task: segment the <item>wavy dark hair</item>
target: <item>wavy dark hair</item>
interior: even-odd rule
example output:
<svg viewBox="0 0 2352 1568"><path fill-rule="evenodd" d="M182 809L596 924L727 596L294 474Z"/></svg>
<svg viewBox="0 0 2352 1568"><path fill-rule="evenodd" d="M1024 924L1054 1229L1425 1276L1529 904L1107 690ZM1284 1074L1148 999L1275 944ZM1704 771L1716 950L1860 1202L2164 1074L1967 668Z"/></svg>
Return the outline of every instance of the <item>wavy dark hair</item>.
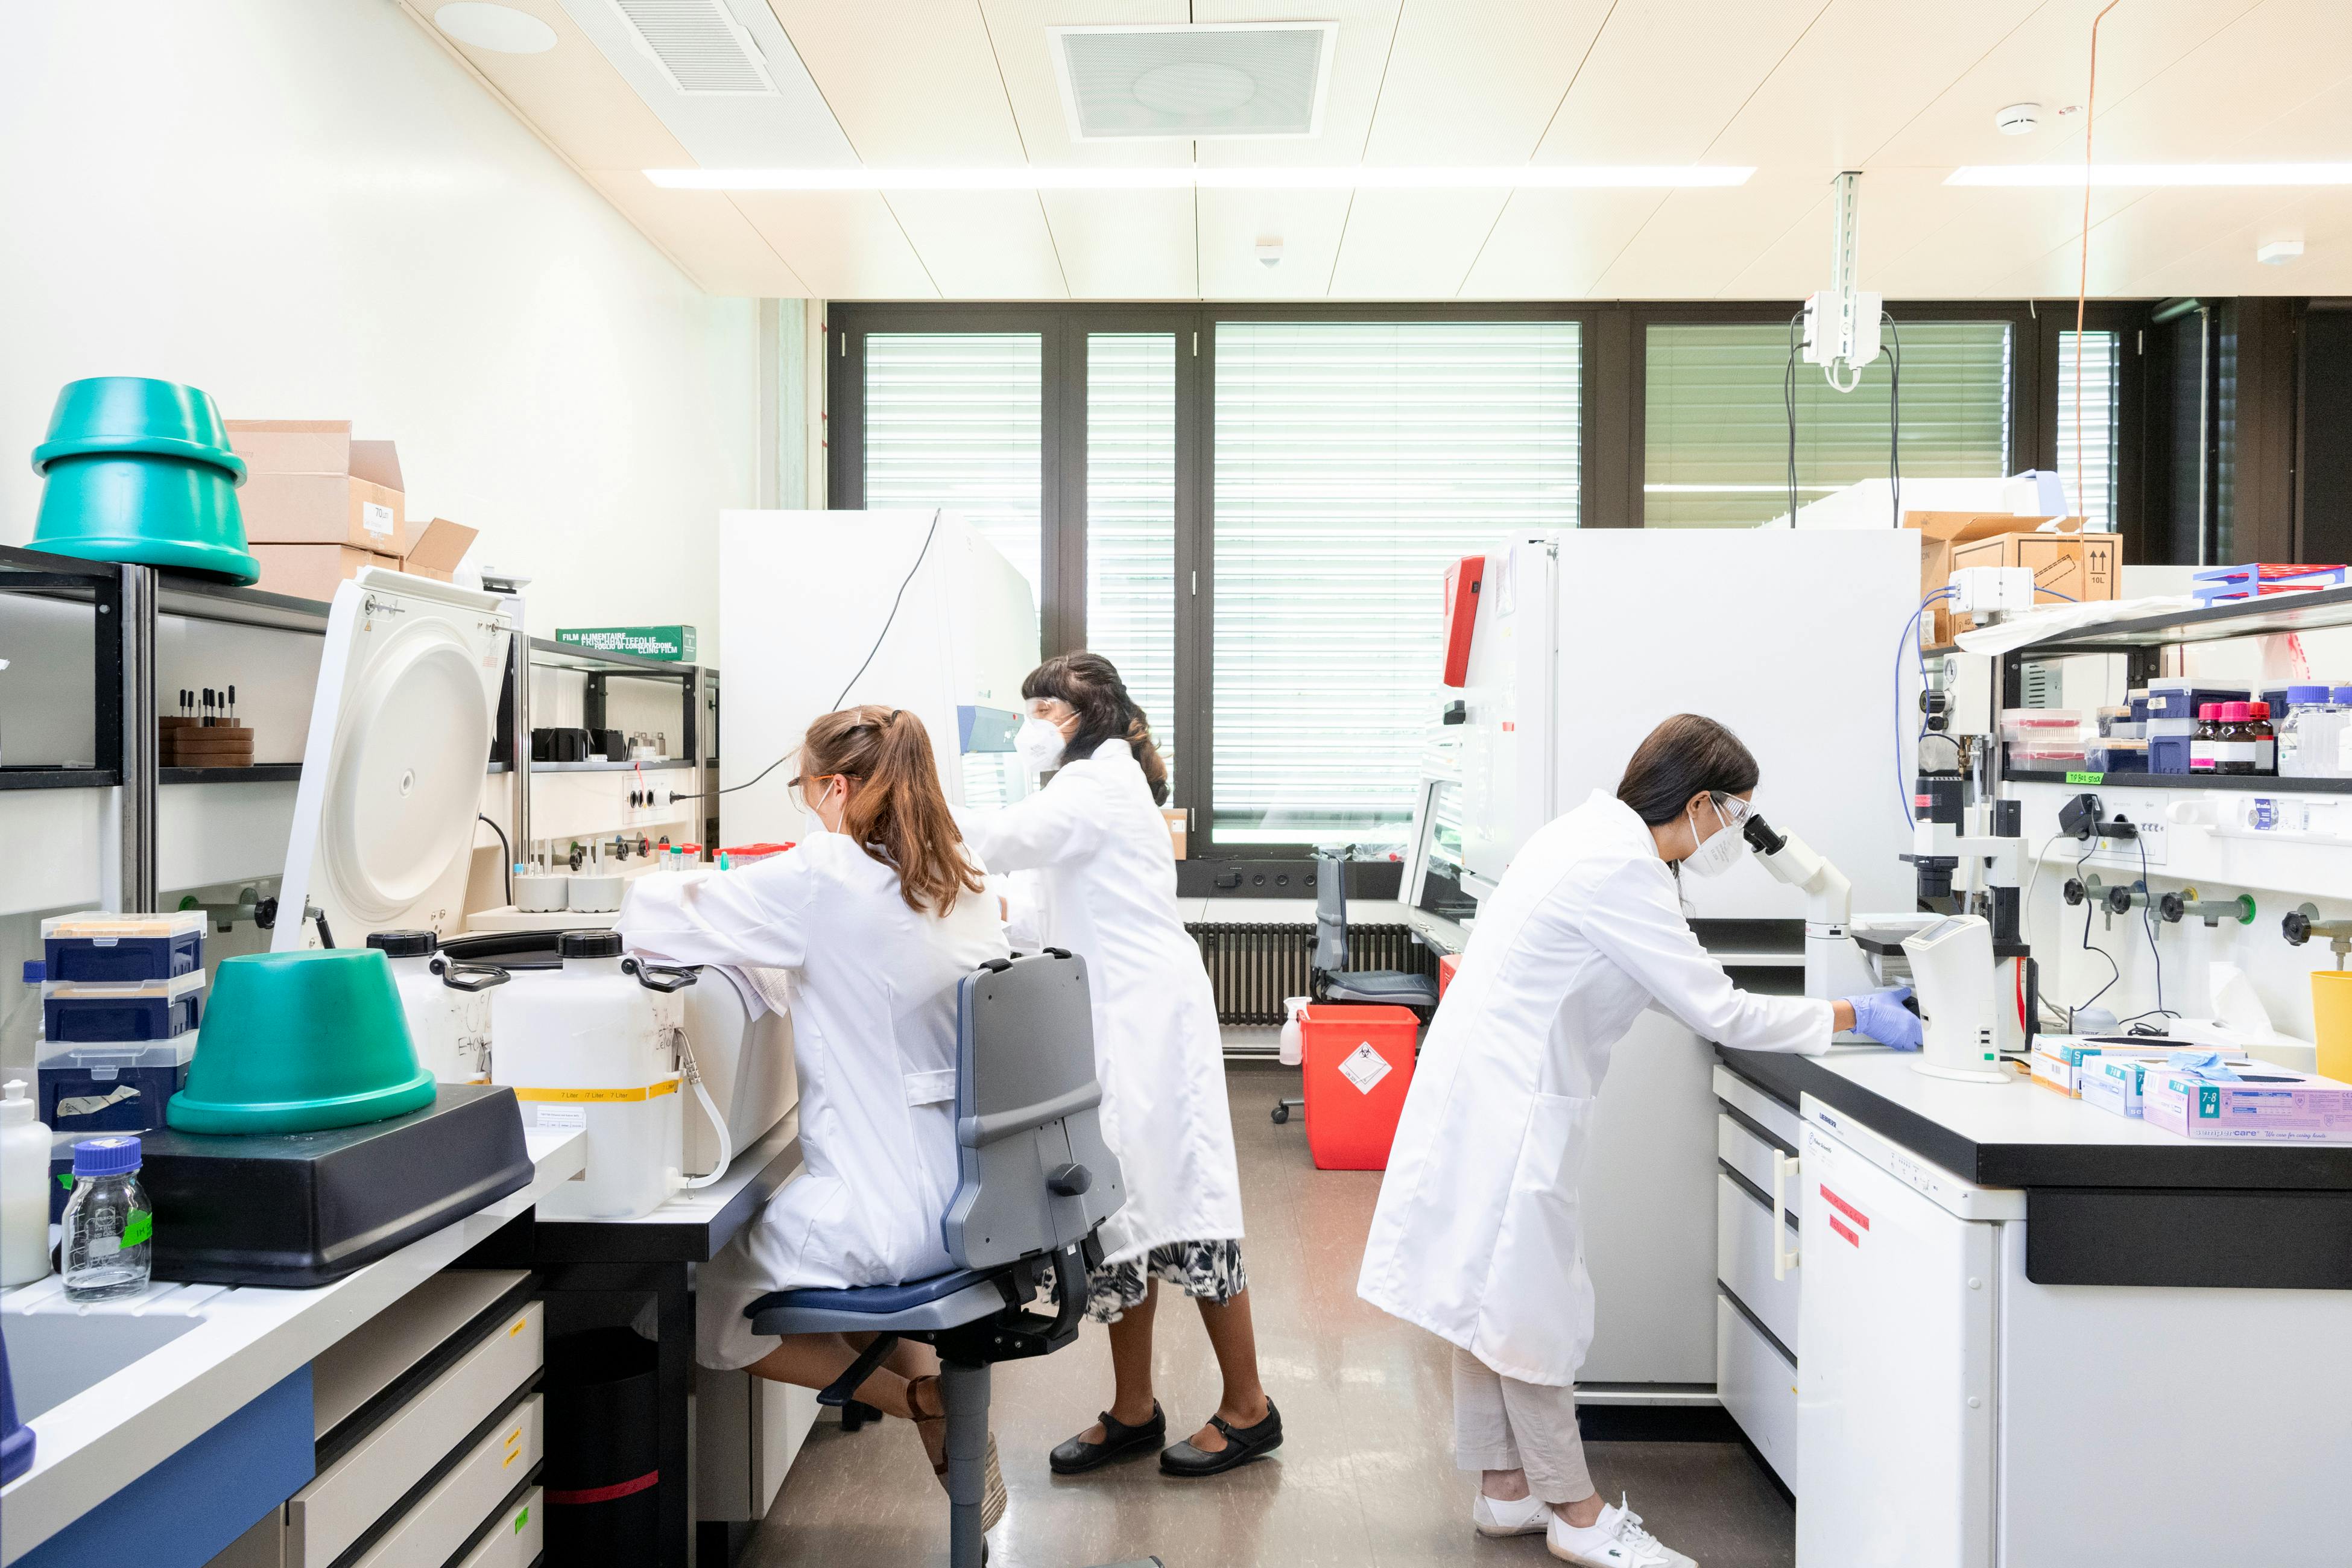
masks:
<svg viewBox="0 0 2352 1568"><path fill-rule="evenodd" d="M1065 747L1065 755L1082 758L1110 739L1125 740L1132 748L1157 804L1165 805L1170 795L1166 766L1156 747L1146 715L1134 701L1113 663L1097 653L1083 651L1054 656L1026 676L1021 690L1024 700L1059 700L1077 714L1078 727Z"/></svg>
<svg viewBox="0 0 2352 1568"><path fill-rule="evenodd" d="M801 749L801 771L807 779L840 774L861 783L845 805L842 831L871 858L896 869L907 904L917 911L947 915L961 892L981 893L985 884L965 850L940 784L926 727L914 713L876 705L864 705L823 715L810 724Z"/></svg>
<svg viewBox="0 0 2352 1568"><path fill-rule="evenodd" d="M1636 812L1645 824L1654 826L1681 816L1697 793L1737 796L1755 789L1761 773L1752 753L1729 729L1710 718L1684 712L1663 721L1634 751L1617 790L1617 798Z"/></svg>

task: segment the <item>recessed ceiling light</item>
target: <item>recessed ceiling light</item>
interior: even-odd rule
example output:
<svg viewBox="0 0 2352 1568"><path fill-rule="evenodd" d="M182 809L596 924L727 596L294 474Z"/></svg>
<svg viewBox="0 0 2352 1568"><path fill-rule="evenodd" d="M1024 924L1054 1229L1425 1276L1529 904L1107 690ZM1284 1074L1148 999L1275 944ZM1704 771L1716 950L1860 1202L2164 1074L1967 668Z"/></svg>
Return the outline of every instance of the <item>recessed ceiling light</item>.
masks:
<svg viewBox="0 0 2352 1568"><path fill-rule="evenodd" d="M486 51L507 54L537 54L554 48L559 37L545 22L518 8L478 0L457 0L436 8L433 17L436 28L457 41Z"/></svg>
<svg viewBox="0 0 2352 1568"><path fill-rule="evenodd" d="M1753 167L1714 165L1549 165L1410 167L1326 166L1183 166L1087 167L1024 165L1012 167L931 169L870 168L656 168L643 171L653 184L670 189L764 191L1074 190L1198 189L1224 190L1698 188L1743 185L1753 174Z"/></svg>
<svg viewBox="0 0 2352 1568"><path fill-rule="evenodd" d="M2283 265L2300 258L2304 251L2304 242L2297 238L2277 240L2260 245L2256 253L2258 262L2270 265Z"/></svg>
<svg viewBox="0 0 2352 1568"><path fill-rule="evenodd" d="M2352 184L2352 163L2263 163L2105 164L2088 170L2088 184L2103 187L2210 187L2331 186ZM1945 183L1949 185L2019 187L2083 187L2087 174L2081 163L2063 163L1964 166L1954 171Z"/></svg>
<svg viewBox="0 0 2352 1568"><path fill-rule="evenodd" d="M2024 102L2007 106L1996 113L1996 127L2002 134L2015 136L2029 134L2038 127L2042 114L2042 107L2037 103Z"/></svg>

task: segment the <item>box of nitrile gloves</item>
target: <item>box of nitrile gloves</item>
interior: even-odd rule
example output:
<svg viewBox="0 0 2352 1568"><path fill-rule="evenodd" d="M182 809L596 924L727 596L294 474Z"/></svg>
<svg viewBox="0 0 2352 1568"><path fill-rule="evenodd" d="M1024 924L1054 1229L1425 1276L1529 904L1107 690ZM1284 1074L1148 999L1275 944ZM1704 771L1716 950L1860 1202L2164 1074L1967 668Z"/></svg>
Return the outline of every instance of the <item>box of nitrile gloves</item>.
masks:
<svg viewBox="0 0 2352 1568"><path fill-rule="evenodd" d="M2189 1138L2352 1143L2352 1085L2289 1068L2257 1062L2234 1064L2224 1069L2174 1068L2147 1074L2143 1083L2143 1117L2147 1123Z"/></svg>
<svg viewBox="0 0 2352 1568"><path fill-rule="evenodd" d="M600 652L614 652L652 659L677 662L693 662L698 656L697 628L688 625L557 629L557 641Z"/></svg>

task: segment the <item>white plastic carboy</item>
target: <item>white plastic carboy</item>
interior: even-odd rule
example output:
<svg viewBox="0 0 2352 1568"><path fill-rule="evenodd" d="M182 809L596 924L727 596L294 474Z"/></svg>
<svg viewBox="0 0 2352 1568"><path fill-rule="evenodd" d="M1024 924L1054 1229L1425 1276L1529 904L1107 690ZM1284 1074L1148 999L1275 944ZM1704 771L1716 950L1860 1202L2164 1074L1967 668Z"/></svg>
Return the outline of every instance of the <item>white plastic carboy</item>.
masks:
<svg viewBox="0 0 2352 1568"><path fill-rule="evenodd" d="M509 982L509 973L498 967L457 963L439 952L437 940L431 931L384 931L369 934L366 944L385 952L419 1061L440 1082L479 1084L490 1082L491 1005L488 989Z"/></svg>

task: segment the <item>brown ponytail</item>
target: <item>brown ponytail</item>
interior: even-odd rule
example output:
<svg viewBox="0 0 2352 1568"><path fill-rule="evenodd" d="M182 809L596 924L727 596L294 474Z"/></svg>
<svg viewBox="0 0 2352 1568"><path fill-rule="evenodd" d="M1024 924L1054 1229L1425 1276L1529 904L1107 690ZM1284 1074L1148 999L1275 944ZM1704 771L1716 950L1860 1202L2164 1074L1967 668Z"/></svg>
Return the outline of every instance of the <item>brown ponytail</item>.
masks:
<svg viewBox="0 0 2352 1568"><path fill-rule="evenodd" d="M805 777L841 775L858 783L845 809L842 832L875 859L898 870L905 902L916 911L947 915L961 892L979 893L985 884L965 853L939 781L928 731L913 712L866 704L824 715L810 724L802 746L801 769Z"/></svg>
<svg viewBox="0 0 2352 1568"><path fill-rule="evenodd" d="M1058 700L1072 709L1078 718L1077 729L1066 746L1066 755L1075 758L1091 755L1096 748L1113 738L1127 742L1134 752L1156 804L1165 805L1170 795L1166 764L1158 751L1144 711L1134 702L1114 664L1100 654L1083 651L1055 656L1025 677L1021 692L1024 700Z"/></svg>

